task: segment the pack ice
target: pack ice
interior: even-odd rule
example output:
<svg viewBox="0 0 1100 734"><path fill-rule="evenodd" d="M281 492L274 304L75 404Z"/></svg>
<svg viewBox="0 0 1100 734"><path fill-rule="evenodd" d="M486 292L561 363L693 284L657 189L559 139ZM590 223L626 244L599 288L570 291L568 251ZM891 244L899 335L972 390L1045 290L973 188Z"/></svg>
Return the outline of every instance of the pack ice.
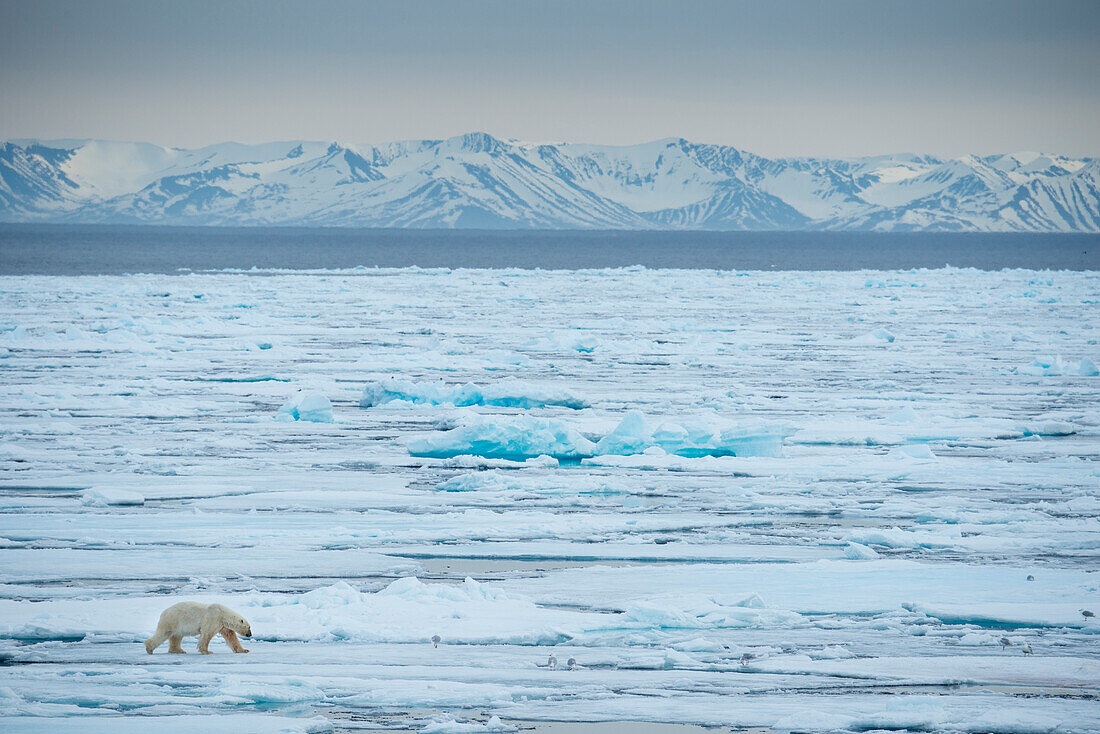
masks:
<svg viewBox="0 0 1100 734"><path fill-rule="evenodd" d="M1014 271L799 272L426 270L363 268L349 271L205 273L82 277L0 277L0 726L5 731L144 731L321 732L386 728L430 732L537 731L538 723L631 721L790 731L1090 732L1100 730L1098 641L1100 529L1099 273ZM143 645L165 607L182 600L224 604L249 619L255 636L245 656L213 642L211 655L146 654Z"/></svg>

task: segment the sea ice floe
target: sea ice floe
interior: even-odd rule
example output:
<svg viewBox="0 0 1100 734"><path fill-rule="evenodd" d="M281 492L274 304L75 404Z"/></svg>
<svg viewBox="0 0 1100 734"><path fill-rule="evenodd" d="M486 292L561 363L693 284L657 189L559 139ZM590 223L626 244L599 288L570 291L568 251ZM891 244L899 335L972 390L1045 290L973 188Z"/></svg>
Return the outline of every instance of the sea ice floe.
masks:
<svg viewBox="0 0 1100 734"><path fill-rule="evenodd" d="M381 576L420 571L420 565L415 561L383 555L371 549L350 548L304 552L301 546L286 547L290 542L284 534L284 547L173 547L167 543L127 545L124 541L101 540L85 537L81 548L7 548L0 555L0 572L7 581L48 583L137 578L153 581L241 578L291 578L321 575L348 578L367 575ZM328 536L338 543L339 534L330 529ZM133 514L139 519L150 516ZM187 541L181 538L178 546ZM199 538L195 533L192 543Z"/></svg>
<svg viewBox="0 0 1100 734"><path fill-rule="evenodd" d="M518 731L518 727L503 723L499 716L492 716L484 723L472 721L461 722L451 718L435 720L419 730L420 734L480 734L492 732L513 732Z"/></svg>
<svg viewBox="0 0 1100 734"><path fill-rule="evenodd" d="M415 382L392 378L387 380L369 383L364 389L359 405L363 408L370 408L394 402L441 405L448 404L460 407L475 406L493 406L525 409L552 406L558 406L577 409L588 407L588 402L566 390L546 384L530 383L508 378L482 385L467 383L463 385L440 382Z"/></svg>
<svg viewBox="0 0 1100 734"><path fill-rule="evenodd" d="M281 639L421 642L433 634L439 634L452 643L485 644L508 642L515 644L552 644L567 638L572 632L584 628L584 620L590 616L577 612L543 609L523 598L477 582L469 578L461 585L424 584L413 576L397 580L375 594L360 592L342 582L295 597L265 600L264 606L250 610L247 604L241 609L256 629L265 628L270 636Z"/></svg>
<svg viewBox="0 0 1100 734"><path fill-rule="evenodd" d="M6 716L3 720L5 734L39 734L43 732L65 732L69 734L145 734L151 731L166 734L193 734L198 731L207 734L328 734L333 731L333 724L323 717L287 717L261 713L230 713L190 714L179 711L166 710L160 715L123 716L116 712L85 708L76 716Z"/></svg>
<svg viewBox="0 0 1100 734"><path fill-rule="evenodd" d="M410 441L407 448L413 456L447 458L462 455L473 455L494 459L518 460L544 455L559 459L577 459L594 454L595 445L570 424L561 420L520 415L516 416L476 416L468 419L464 424L445 432Z"/></svg>
<svg viewBox="0 0 1100 734"><path fill-rule="evenodd" d="M780 627L797 625L801 619L800 615L787 611L766 608L759 596L754 594L740 601L719 601L712 597L653 597L629 605L622 614L621 625L625 629L636 625L643 629L664 628L693 629Z"/></svg>
<svg viewBox="0 0 1100 734"><path fill-rule="evenodd" d="M924 444L907 444L891 449L889 453L889 457L907 460L933 460L937 458L930 448Z"/></svg>
<svg viewBox="0 0 1100 734"><path fill-rule="evenodd" d="M792 432L785 425L751 421L740 423L701 419L670 421L652 427L640 411L630 411L614 429L593 443L568 422L527 416L476 416L465 419L464 424L446 432L411 441L407 447L413 456L444 457L468 454L493 458L514 459L544 454L559 459L580 459L597 456L626 456L656 451L688 458L710 456L779 456L783 441Z"/></svg>
<svg viewBox="0 0 1100 734"><path fill-rule="evenodd" d="M82 505L96 507L119 506L139 506L145 503L145 497L136 491L104 487L85 489L81 494Z"/></svg>
<svg viewBox="0 0 1100 734"><path fill-rule="evenodd" d="M560 462L557 458L544 454L519 460L515 460L491 458L470 454L459 454L439 462L438 466L448 468L506 469L543 468L553 468L559 466Z"/></svg>
<svg viewBox="0 0 1100 734"><path fill-rule="evenodd" d="M910 608L938 617L950 615L952 621L994 619L1000 624L1017 622L1042 626L1083 625L1079 609L1096 602L1098 594L1090 574L1082 570L1049 569L1033 582L1026 581L1027 570L1015 567L978 567L961 564L919 563L907 560L880 559L876 560L824 560L808 563L746 564L696 564L688 568L666 567L593 567L561 570L523 583L504 581L497 585L515 593L520 585L526 597L538 603L571 604L591 593L598 593L604 604L624 609L634 603L650 599L658 588L667 599L680 595L686 598L727 599L754 590L767 600L770 610L785 610L800 614L887 613Z"/></svg>
<svg viewBox="0 0 1100 734"><path fill-rule="evenodd" d="M572 351L585 354L589 354L606 345L595 333L578 330L552 331L545 335L527 342L523 346L527 349L545 351Z"/></svg>
<svg viewBox="0 0 1100 734"><path fill-rule="evenodd" d="M1079 610L1100 611L1096 578L1100 382L1095 378L1099 276L1092 272L929 270L889 273L659 271L634 268L567 272L388 269L325 272L0 278L0 729L6 732L297 731L330 724L418 729L436 717L481 727L492 714L506 722L635 720L804 729L1100 732L1094 649L1100 625ZM169 602L188 599L226 604L249 618L256 634L248 655L231 655L220 641L207 656L146 655L142 643ZM406 394L376 408L348 411L334 427L274 423L271 416L293 389L275 377L349 405L366 383L399 384ZM408 446L424 437L450 450L520 451L522 455L410 459ZM776 456L753 456L743 433L789 424L799 431L785 440L763 431ZM83 504L104 489L137 493L145 506ZM884 326L896 341L850 339ZM911 457L897 447L928 448L936 459ZM446 432L472 426L463 445ZM591 403L576 410L561 393Z"/></svg>

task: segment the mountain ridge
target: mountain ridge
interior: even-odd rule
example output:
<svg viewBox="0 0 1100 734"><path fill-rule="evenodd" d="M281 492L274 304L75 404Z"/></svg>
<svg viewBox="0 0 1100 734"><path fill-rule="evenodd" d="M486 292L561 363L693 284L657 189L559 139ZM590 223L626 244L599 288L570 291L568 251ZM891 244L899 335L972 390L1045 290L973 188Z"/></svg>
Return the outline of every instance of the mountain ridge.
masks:
<svg viewBox="0 0 1100 734"><path fill-rule="evenodd" d="M1100 232L1100 160L1028 152L948 158L908 153L850 158L801 157L769 158L731 147L671 138L626 147L571 143L523 143L476 132L439 140L412 140L374 145L311 141L283 141L251 145L230 142L194 149L169 148L153 144L71 139L53 141L22 139L0 142L0 222L219 225L285 225L426 228L784 230Z"/></svg>

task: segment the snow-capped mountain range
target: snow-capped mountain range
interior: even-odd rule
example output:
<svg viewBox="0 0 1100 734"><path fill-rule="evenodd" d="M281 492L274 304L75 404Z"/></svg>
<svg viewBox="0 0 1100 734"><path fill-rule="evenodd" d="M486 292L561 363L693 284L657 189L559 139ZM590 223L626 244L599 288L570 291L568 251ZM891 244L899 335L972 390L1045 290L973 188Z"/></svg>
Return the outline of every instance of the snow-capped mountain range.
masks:
<svg viewBox="0 0 1100 734"><path fill-rule="evenodd" d="M474 133L452 138L366 145L295 141L253 145L227 143L188 151L149 144L78 140L47 141L15 140L0 144L0 221L228 225L292 225L453 228L792 230L805 229L1100 232L1100 159L1024 153L947 159L907 154L841 159L813 158L766 158L729 147L669 139L631 146L521 143Z"/></svg>

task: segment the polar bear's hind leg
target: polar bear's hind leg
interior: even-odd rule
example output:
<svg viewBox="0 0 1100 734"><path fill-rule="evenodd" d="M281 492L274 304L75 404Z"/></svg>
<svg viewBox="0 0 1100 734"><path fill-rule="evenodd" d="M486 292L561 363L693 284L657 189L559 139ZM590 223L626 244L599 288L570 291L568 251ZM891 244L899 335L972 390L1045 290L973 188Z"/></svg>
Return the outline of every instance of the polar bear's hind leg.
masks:
<svg viewBox="0 0 1100 734"><path fill-rule="evenodd" d="M234 653L248 653L249 649L244 649L235 631L228 628L223 628L220 632L228 645Z"/></svg>
<svg viewBox="0 0 1100 734"><path fill-rule="evenodd" d="M217 631L202 631L200 634L198 644L198 649L201 654L212 654L208 648L209 644L216 632Z"/></svg>

